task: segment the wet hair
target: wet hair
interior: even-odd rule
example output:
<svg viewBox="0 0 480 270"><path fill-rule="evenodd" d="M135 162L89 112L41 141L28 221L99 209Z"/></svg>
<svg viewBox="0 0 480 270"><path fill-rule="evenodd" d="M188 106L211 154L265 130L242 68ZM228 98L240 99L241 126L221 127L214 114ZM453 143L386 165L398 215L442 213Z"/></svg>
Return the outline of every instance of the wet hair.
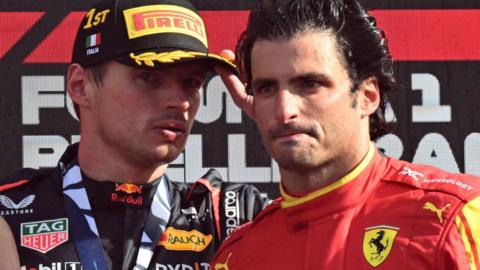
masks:
<svg viewBox="0 0 480 270"><path fill-rule="evenodd" d="M236 55L241 73L247 84L247 91L251 94L251 52L256 41L263 40L288 40L296 35L309 31L331 31L335 37L341 61L345 66L353 85L352 92L354 93L362 82L371 77L376 77L380 90L380 104L377 110L370 117L370 137L373 141L390 131L391 124L385 120L385 111L388 100L388 95L397 88L393 70L393 63L387 45L387 41L383 30L377 28L375 19L355 0L258 0L255 9L250 13L247 29L241 36L236 49Z"/></svg>

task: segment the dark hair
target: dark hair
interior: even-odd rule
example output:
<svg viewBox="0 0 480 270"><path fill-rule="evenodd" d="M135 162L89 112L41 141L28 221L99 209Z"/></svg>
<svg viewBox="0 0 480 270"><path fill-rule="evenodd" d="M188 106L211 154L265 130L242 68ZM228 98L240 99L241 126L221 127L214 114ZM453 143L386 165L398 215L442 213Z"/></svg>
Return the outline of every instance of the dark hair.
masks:
<svg viewBox="0 0 480 270"><path fill-rule="evenodd" d="M366 78L375 77L378 81L380 92L380 106L370 118L370 138L374 140L387 133L392 125L385 120L385 111L388 100L388 94L396 89L397 85L394 76L392 60L387 46L387 42L384 32L376 26L376 21L356 0L258 0L255 9L250 13L247 29L241 36L236 49L237 58L239 62L240 71L247 83L247 91L251 92L251 52L256 40L288 40L298 33L314 30L331 31L335 35L339 51L353 85L353 92Z"/></svg>
<svg viewBox="0 0 480 270"><path fill-rule="evenodd" d="M87 68L85 68L91 77L94 84L98 87L103 85L103 79L106 67L105 62L102 62L102 63L91 66ZM80 115L80 110L78 104L77 104L73 102L74 109L77 116L80 121L81 116Z"/></svg>

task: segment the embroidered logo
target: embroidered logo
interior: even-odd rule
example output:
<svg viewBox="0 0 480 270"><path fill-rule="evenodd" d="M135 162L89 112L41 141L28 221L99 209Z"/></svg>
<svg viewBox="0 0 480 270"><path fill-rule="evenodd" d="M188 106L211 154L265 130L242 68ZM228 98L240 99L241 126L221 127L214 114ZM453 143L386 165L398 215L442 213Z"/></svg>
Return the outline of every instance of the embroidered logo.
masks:
<svg viewBox="0 0 480 270"><path fill-rule="evenodd" d="M63 262L65 263L59 262L53 262L49 264L44 264L40 263L40 264L31 263L24 265L20 266L20 270L83 270L82 266L80 262Z"/></svg>
<svg viewBox="0 0 480 270"><path fill-rule="evenodd" d="M169 5L149 5L123 10L129 40L148 35L163 33L171 33L187 35L197 39L207 47L207 38L204 24L200 16L191 10L179 6Z"/></svg>
<svg viewBox="0 0 480 270"><path fill-rule="evenodd" d="M392 249L393 244L399 228L385 225L376 226L367 228L365 230L363 242L363 251L364 257L371 266L376 267L385 261L389 254Z"/></svg>
<svg viewBox="0 0 480 270"><path fill-rule="evenodd" d="M86 44L85 44L87 48L90 47L92 47L100 45L101 41L101 34L99 33L95 33L97 34L94 34L87 36L86 40Z"/></svg>
<svg viewBox="0 0 480 270"><path fill-rule="evenodd" d="M133 184L128 184L124 183L126 184L115 184L115 191L121 191L125 193L130 194L136 193L141 194L142 192L142 186Z"/></svg>
<svg viewBox="0 0 480 270"><path fill-rule="evenodd" d="M420 180L416 177L420 176L421 177L425 176L422 173L418 172L406 167L403 167L403 170L400 174L409 176L416 180L416 181Z"/></svg>
<svg viewBox="0 0 480 270"><path fill-rule="evenodd" d="M430 202L426 202L423 207L423 209L429 210L435 213L437 216L441 224L442 222L443 224L443 212L452 205L450 204L452 203L448 203L442 208L437 208L434 204Z"/></svg>
<svg viewBox="0 0 480 270"><path fill-rule="evenodd" d="M196 230L186 231L182 230L178 230L171 227L168 227L165 231L160 240L158 244L164 246L168 250L179 250L200 252L204 250L208 246L212 240L212 234L205 235L200 232Z"/></svg>
<svg viewBox="0 0 480 270"><path fill-rule="evenodd" d="M121 203L125 203L131 205L138 206L142 206L143 204L142 187L141 185L129 184L125 184L127 183L123 184L115 184L115 189L113 193L112 191L111 198L111 202ZM122 194L122 193L126 193L127 194Z"/></svg>
<svg viewBox="0 0 480 270"><path fill-rule="evenodd" d="M87 19L84 26L83 25L83 29L89 29L98 25L106 22L107 16L110 12L109 8L101 11L97 11L95 8L93 8L89 10L85 16Z"/></svg>
<svg viewBox="0 0 480 270"><path fill-rule="evenodd" d="M459 188L464 189L468 191L475 189L474 187L470 185L459 180L449 178L446 178L442 179L424 179L423 182L425 184L432 184L434 185L439 184L443 185L443 184L455 186Z"/></svg>
<svg viewBox="0 0 480 270"><path fill-rule="evenodd" d="M35 195L31 194L33 195L29 195L23 199L17 204L12 200L8 197L4 195L0 195L0 204L2 205L9 210L4 211L0 211L0 215L4 215L25 214L29 214L33 213L33 209L24 209L26 208L32 204L35 198Z"/></svg>
<svg viewBox="0 0 480 270"><path fill-rule="evenodd" d="M68 240L68 218L60 218L62 219L45 220L25 223L21 223L20 227L21 237L21 246L32 249L41 253L45 253L60 245Z"/></svg>
<svg viewBox="0 0 480 270"><path fill-rule="evenodd" d="M229 254L225 262L226 263L219 263L215 264L215 270L229 270L228 263L229 260L232 254L233 253L229 253Z"/></svg>

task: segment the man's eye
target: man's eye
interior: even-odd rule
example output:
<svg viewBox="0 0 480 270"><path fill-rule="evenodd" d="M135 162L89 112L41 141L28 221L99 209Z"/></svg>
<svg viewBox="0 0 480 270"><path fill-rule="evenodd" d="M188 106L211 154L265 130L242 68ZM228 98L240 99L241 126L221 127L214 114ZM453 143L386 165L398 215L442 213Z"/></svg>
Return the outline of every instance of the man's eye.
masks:
<svg viewBox="0 0 480 270"><path fill-rule="evenodd" d="M184 86L188 88L192 88L197 89L201 88L203 84L203 80L199 78L189 78L184 80Z"/></svg>
<svg viewBox="0 0 480 270"><path fill-rule="evenodd" d="M265 85L263 86L254 87L253 90L254 95L267 95L274 92L274 87L270 85Z"/></svg>
<svg viewBox="0 0 480 270"><path fill-rule="evenodd" d="M322 85L319 81L311 80L307 80L302 83L302 88L310 89L313 88L317 88L321 86Z"/></svg>
<svg viewBox="0 0 480 270"><path fill-rule="evenodd" d="M146 83L153 84L159 83L161 80L160 76L158 76L158 74L151 72L143 72L139 75L139 79Z"/></svg>

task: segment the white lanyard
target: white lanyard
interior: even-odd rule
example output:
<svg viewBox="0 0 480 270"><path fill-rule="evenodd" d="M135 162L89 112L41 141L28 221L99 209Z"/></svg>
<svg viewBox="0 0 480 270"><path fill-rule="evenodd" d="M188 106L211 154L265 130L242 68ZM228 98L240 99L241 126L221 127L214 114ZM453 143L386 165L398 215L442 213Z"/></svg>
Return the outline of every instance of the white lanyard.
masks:
<svg viewBox="0 0 480 270"><path fill-rule="evenodd" d="M106 269L106 261L95 220L93 216L91 206L84 186L82 180L81 170L77 163L73 163L63 177L63 192L65 197L65 210L73 228L77 228L79 232L74 231L74 242L84 270L89 270ZM134 270L142 270L147 269L151 261L156 245L164 231L169 220L171 207L170 196L168 190L167 178L163 175L154 196L141 238L140 246ZM101 249L103 256L98 254Z"/></svg>

